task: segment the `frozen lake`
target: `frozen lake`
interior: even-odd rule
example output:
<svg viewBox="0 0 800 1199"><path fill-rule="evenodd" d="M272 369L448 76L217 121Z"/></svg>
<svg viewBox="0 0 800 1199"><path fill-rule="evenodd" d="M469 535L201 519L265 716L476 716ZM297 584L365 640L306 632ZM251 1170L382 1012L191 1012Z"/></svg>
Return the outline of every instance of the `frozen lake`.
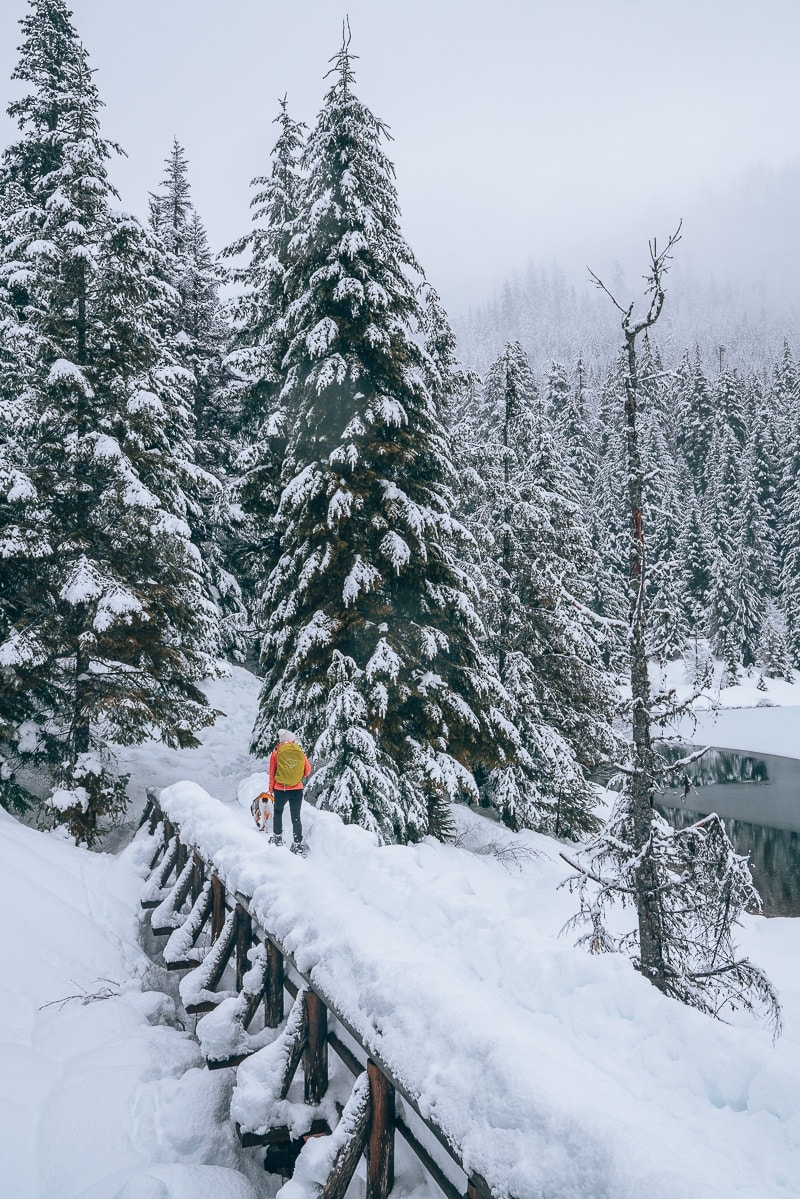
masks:
<svg viewBox="0 0 800 1199"><path fill-rule="evenodd" d="M723 820L730 839L739 853L749 854L754 880L761 895L766 916L800 916L800 760L768 754L741 753L713 748L688 771L692 786L684 801L683 786L673 787L658 798L658 804L677 827L683 827L700 815L716 812Z"/></svg>

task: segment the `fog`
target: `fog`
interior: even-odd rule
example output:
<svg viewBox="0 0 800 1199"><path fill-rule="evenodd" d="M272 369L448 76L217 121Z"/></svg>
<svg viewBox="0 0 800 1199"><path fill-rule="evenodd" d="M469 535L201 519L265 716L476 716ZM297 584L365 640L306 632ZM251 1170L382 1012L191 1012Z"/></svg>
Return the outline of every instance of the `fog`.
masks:
<svg viewBox="0 0 800 1199"><path fill-rule="evenodd" d="M557 263L585 281L585 264L604 272L615 263L646 266L647 237L663 238L684 218L681 260L698 272L726 272L734 261L767 288L793 284L799 250L794 217L800 170L800 76L796 64L800 8L794 0L541 0L347 0L359 96L390 126L405 235L452 312L481 301L526 262ZM312 123L323 99L328 61L340 44L345 5L326 0L135 0L73 0L74 22L89 52L105 107L102 131L128 152L111 167L124 207L145 217L148 191L157 188L173 136L187 148L194 202L217 249L249 227L250 179L267 168L279 98L287 92L291 114ZM4 0L0 13L0 73L8 100L20 90L11 82L26 0ZM15 137L15 126L3 115L2 144Z"/></svg>

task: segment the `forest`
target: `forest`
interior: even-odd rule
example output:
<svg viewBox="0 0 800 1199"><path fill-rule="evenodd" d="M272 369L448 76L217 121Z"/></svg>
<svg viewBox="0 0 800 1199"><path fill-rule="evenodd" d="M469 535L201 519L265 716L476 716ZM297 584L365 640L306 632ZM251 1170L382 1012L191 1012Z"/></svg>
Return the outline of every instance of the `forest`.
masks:
<svg viewBox="0 0 800 1199"><path fill-rule="evenodd" d="M251 230L217 256L191 201L190 164L177 140L168 152L146 226L120 210L108 169L118 148L103 136L91 66L63 3L32 3L16 75L29 92L9 107L21 134L3 153L0 281L2 305L2 754L1 787L5 806L40 801L89 842L100 818L123 810L125 787L113 768L112 747L152 736L187 745L213 716L196 684L225 658L252 663L265 679L253 748L264 750L279 723L290 724L330 764L316 779L321 804L401 841L447 825L447 804L464 798L498 806L508 824L574 834L592 827L585 771L618 752L616 684L625 659L628 553L622 364L608 321L593 327L562 281L534 271L481 311L462 318L458 344L439 299L400 231L393 167L383 148L384 126L355 96L353 59L344 47L316 125L310 132L280 105L271 160L253 182ZM683 657L697 687L731 684L741 672L786 679L800 662L798 371L787 341L775 360L729 366L724 348L669 339L667 354L648 330L641 364L640 437L646 484L648 654L658 663Z"/></svg>

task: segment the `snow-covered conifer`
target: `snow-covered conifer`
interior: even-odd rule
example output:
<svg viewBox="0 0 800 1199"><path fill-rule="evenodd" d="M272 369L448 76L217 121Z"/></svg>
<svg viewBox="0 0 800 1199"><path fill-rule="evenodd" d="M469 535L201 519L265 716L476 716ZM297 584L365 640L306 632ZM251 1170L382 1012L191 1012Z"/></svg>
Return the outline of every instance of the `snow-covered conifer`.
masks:
<svg viewBox="0 0 800 1199"><path fill-rule="evenodd" d="M763 676L770 678L783 679L790 682L794 681L791 655L789 650L786 619L774 600L769 599L766 604L755 655L755 664Z"/></svg>
<svg viewBox="0 0 800 1199"><path fill-rule="evenodd" d="M714 420L717 427L730 429L739 445L743 445L747 435L749 408L747 389L741 375L734 368L724 367L711 386L711 400L714 411Z"/></svg>
<svg viewBox="0 0 800 1199"><path fill-rule="evenodd" d="M185 485L189 504L188 518L194 540L200 549L209 574L211 590L220 612L221 649L229 656L240 659L248 652L247 628L249 621L238 580L234 577L231 546L236 541L228 481L234 464L238 417L233 390L224 363L229 335L219 296L223 273L213 258L202 222L192 203L188 162L182 146L175 140L166 164L159 191L150 195L150 226L163 251L165 278L177 298L171 306L162 332L174 358L188 374L196 468Z"/></svg>
<svg viewBox="0 0 800 1199"><path fill-rule="evenodd" d="M445 830L451 800L478 793L472 771L490 768L517 753L518 736L500 710L504 698L494 670L477 645L482 631L471 598L472 585L456 560L461 530L450 514L453 472L448 441L426 382L429 362L416 336L424 321L412 276L420 270L399 229L393 169L381 146L386 127L355 97L352 56L346 43L334 58L333 80L304 154L305 183L281 287L289 302L278 333L286 338L281 402L290 416L278 519L282 532L280 561L272 569L262 602L266 625L262 656L265 679L253 741L254 753L271 749L278 725L290 724L306 743L335 756L346 740L353 777L372 777L366 798L370 824L383 838L405 840ZM321 772L314 785L319 802L347 813L349 800L329 773ZM332 669L348 703L331 701ZM349 711L353 736L341 724ZM351 812L363 801L353 793Z"/></svg>
<svg viewBox="0 0 800 1199"><path fill-rule="evenodd" d="M714 425L714 402L709 384L702 367L699 348L696 348L693 360L687 351L683 356L676 373L674 392L675 418L675 436L677 445L683 453L698 492L704 492L708 476L710 433Z"/></svg>
<svg viewBox="0 0 800 1199"><path fill-rule="evenodd" d="M282 488L282 469L291 422L286 396L282 396L284 359L289 343L285 320L288 301L285 278L290 243L295 231L301 181L299 160L304 138L304 125L290 117L285 96L275 121L280 130L271 155L270 174L253 179L254 194L251 200L254 228L223 252L236 260L230 276L240 290L231 307L234 346L227 360L232 389L242 416L242 447L234 493L245 515L238 537L238 573L251 600L261 592L279 556L280 531L274 521Z"/></svg>
<svg viewBox="0 0 800 1199"><path fill-rule="evenodd" d="M17 76L32 85L29 94L12 106L22 137L6 151L0 176L3 198L0 232L0 301L11 322L4 329L4 348L12 352L20 328L32 349L25 370L25 401L37 424L26 447L26 463L36 491L29 553L16 555L16 577L28 579L2 632L3 697L25 691L35 711L24 724L4 721L4 740L15 760L48 760L57 777L50 804L78 838L93 841L101 815L118 812L124 803L124 780L114 777L104 757L108 741L130 743L154 734L176 744L192 744L193 731L213 718L196 682L213 667L217 637L215 610L207 595L202 562L189 537L185 483L194 471L186 376L159 336L172 295L162 282L158 249L135 219L113 213L106 163L114 147L99 135L99 100L86 57L62 0L32 0Z"/></svg>
<svg viewBox="0 0 800 1199"><path fill-rule="evenodd" d="M706 626L705 610L707 605L714 557L714 548L693 488L686 486L684 493L684 513L678 540L677 558L682 577L683 590L687 605L687 614L691 612L691 623L696 630L703 631Z"/></svg>
<svg viewBox="0 0 800 1199"><path fill-rule="evenodd" d="M588 578L596 565L577 500L579 485L569 469L564 448L543 416L530 366L520 344L511 342L489 372L480 401L472 418L470 468L477 483L466 505L466 516L485 555L488 580L482 591L482 611L487 628L487 642L511 702L509 713L520 730L527 758L509 772L504 771L489 780L488 790L509 823L551 829L564 836L576 835L592 825L590 794L580 767L595 764L609 753L614 742L609 730L613 703L598 649L600 623L591 625Z"/></svg>

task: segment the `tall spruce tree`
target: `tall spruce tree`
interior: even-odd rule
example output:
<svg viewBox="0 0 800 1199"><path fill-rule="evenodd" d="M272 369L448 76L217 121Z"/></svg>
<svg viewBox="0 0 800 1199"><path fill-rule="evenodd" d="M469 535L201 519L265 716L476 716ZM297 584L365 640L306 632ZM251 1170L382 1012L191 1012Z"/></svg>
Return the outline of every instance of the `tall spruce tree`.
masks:
<svg viewBox="0 0 800 1199"><path fill-rule="evenodd" d="M709 436L714 423L714 403L708 381L702 367L699 348L695 347L694 359L685 351L676 373L674 402L675 406L675 434L678 447L682 450L698 493L703 494L707 483L709 459Z"/></svg>
<svg viewBox="0 0 800 1199"><path fill-rule="evenodd" d="M165 172L159 190L150 196L150 228L163 249L167 282L176 296L162 332L177 362L188 372L187 383L192 419L196 467L186 488L189 505L189 523L208 570L212 594L220 612L221 647L228 656L240 660L248 654L248 616L232 558L238 524L234 521L229 479L232 474L239 421L234 389L230 385L224 361L230 333L223 316L219 293L224 277L211 252L204 226L192 203L188 160L177 138L165 163Z"/></svg>
<svg viewBox="0 0 800 1199"><path fill-rule="evenodd" d="M291 117L285 95L275 121L280 131L272 151L270 174L253 179L254 194L251 200L253 228L223 252L236 261L229 274L240 291L230 307L234 333L232 350L227 360L242 425L242 442L235 493L245 517L238 536L238 572L252 604L261 593L280 555L280 532L275 520L282 487L282 471L291 423L290 408L282 392L284 379L283 362L289 343L284 320L288 303L285 278L290 244L297 218L301 178L299 160L304 141L305 126Z"/></svg>
<svg viewBox="0 0 800 1199"><path fill-rule="evenodd" d="M489 564L490 578L482 593L482 611L488 632L488 645L511 701L510 714L521 733L527 757L511 770L498 771L487 787L507 821L517 827L527 825L572 838L595 827L591 793L581 768L604 760L616 745L610 729L613 708L612 689L600 660L598 626L592 628L587 578L598 566L579 512L578 484L567 464L565 450L550 426L559 418L558 403L568 403L569 386L550 389L552 419L548 420L542 411L530 366L519 342L509 343L488 374L481 402L471 419L470 475L477 481L465 508L468 520Z"/></svg>
<svg viewBox="0 0 800 1199"><path fill-rule="evenodd" d="M22 135L4 154L1 178L0 301L4 314L2 354L13 358L33 430L24 452L32 492L18 485L10 493L17 501L30 497L27 538L15 543L13 609L5 608L1 655L4 756L14 764L0 772L0 787L19 761L46 761L55 777L49 803L78 839L94 841L100 818L123 810L125 785L106 760L109 741L129 743L154 735L181 746L196 743L192 733L214 717L196 682L213 668L217 638L215 609L206 592L202 561L190 539L185 484L193 472L190 416L183 373L161 338L173 294L164 286L160 251L135 219L113 213L106 163L115 148L99 135L99 98L85 54L62 0L31 0L16 77L29 85L29 93L10 107Z"/></svg>
<svg viewBox="0 0 800 1199"><path fill-rule="evenodd" d="M292 727L317 756L316 794L320 803L374 829L380 838L404 840L447 831L450 801L477 793L473 770L491 768L517 753L518 735L501 712L504 696L494 671L477 644L482 631L471 600L471 584L456 560L460 528L450 515L452 471L448 441L426 383L428 361L415 335L424 320L412 278L420 270L399 229L393 168L381 146L387 128L356 98L349 35L333 60L333 80L304 154L306 176L283 284L289 302L277 332L287 340L281 396L290 415L278 518L282 530L281 559L272 571L262 600L267 626L261 654L265 678L253 740L254 753L270 750L279 724Z"/></svg>

